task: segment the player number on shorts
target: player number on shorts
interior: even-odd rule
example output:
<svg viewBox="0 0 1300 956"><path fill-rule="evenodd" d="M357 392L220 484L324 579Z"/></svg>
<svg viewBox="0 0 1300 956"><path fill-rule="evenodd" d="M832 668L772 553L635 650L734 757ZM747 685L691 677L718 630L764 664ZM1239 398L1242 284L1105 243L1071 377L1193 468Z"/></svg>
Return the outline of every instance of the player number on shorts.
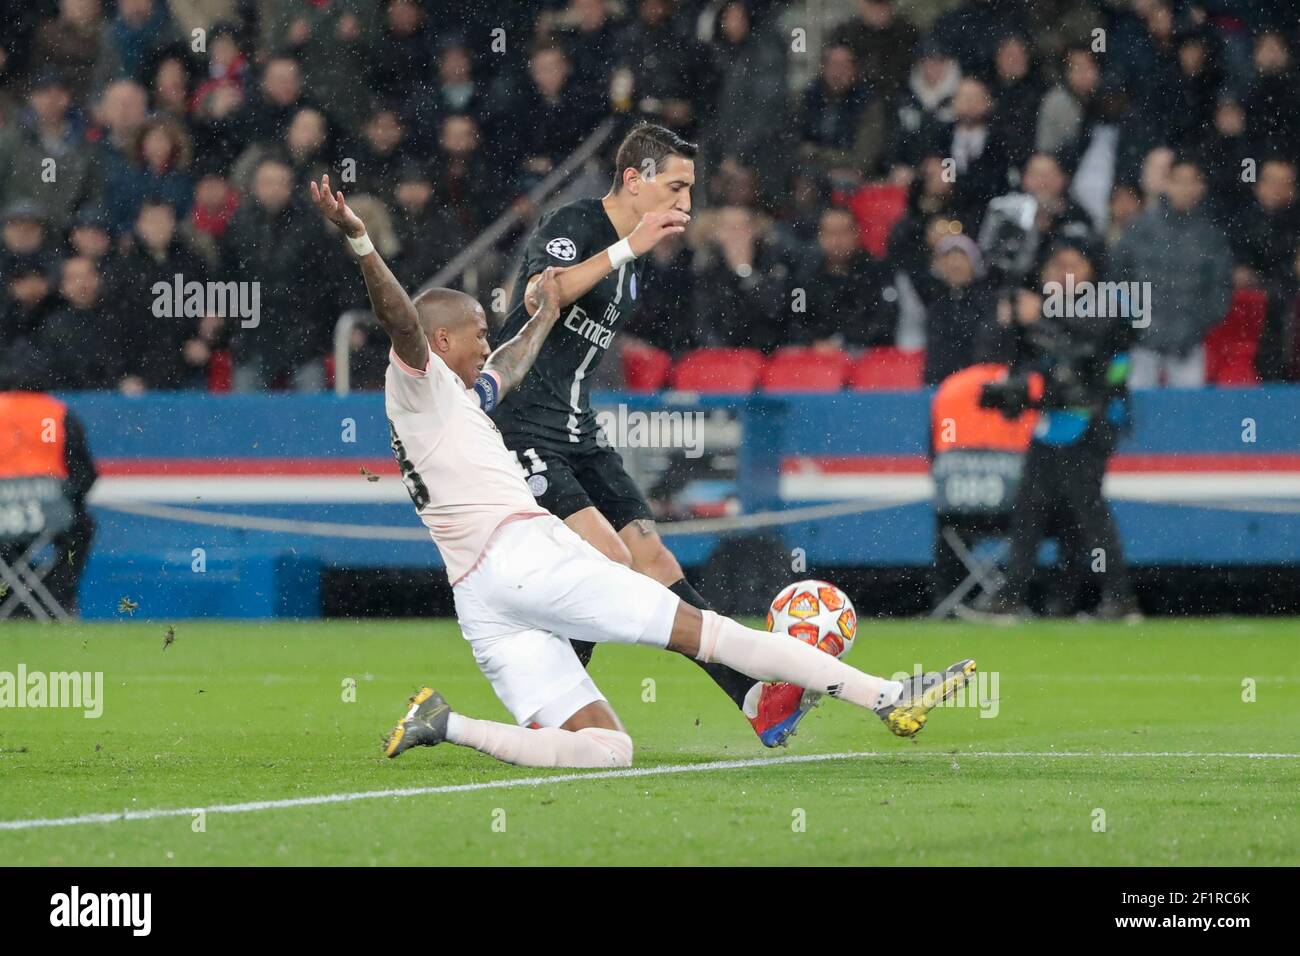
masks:
<svg viewBox="0 0 1300 956"><path fill-rule="evenodd" d="M547 467L546 463L539 457L534 449L529 448L522 451L516 452L518 458L526 476L546 471Z"/></svg>
<svg viewBox="0 0 1300 956"><path fill-rule="evenodd" d="M389 424L390 430L391 446L400 470L402 479L415 506L419 510L429 504L430 496L426 485L408 458L403 445L390 420Z"/></svg>

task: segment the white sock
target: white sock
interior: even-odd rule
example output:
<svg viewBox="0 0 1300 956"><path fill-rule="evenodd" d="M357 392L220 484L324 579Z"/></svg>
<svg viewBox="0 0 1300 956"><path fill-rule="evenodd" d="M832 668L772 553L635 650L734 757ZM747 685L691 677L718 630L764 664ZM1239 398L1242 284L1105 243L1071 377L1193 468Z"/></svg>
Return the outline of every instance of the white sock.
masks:
<svg viewBox="0 0 1300 956"><path fill-rule="evenodd" d="M600 728L587 728L577 731L548 728L531 729L492 721L474 719L453 712L448 719L447 738L450 742L475 749L505 762L522 766L590 768L603 767L628 767L632 764L633 746L631 738L622 732Z"/></svg>
<svg viewBox="0 0 1300 956"><path fill-rule="evenodd" d="M786 681L872 709L894 703L902 693L903 684L870 675L849 666L830 655L793 637L751 629L707 609L703 613L699 660L707 663L715 660L756 679L766 681Z"/></svg>

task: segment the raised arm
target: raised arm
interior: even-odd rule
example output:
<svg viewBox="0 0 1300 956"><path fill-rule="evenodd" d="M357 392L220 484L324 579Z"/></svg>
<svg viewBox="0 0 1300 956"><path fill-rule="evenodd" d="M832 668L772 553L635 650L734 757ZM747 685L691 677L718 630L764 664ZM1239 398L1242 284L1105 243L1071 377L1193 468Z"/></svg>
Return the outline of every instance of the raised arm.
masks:
<svg viewBox="0 0 1300 956"><path fill-rule="evenodd" d="M548 334L559 316L560 304L559 283L562 276L574 270L549 267L536 277L536 282L530 285L526 294L526 301L532 316L522 327L516 335L493 351L485 364L483 371L495 373L499 380L498 398L517 385L532 366Z"/></svg>
<svg viewBox="0 0 1300 956"><path fill-rule="evenodd" d="M331 192L328 175L323 175L320 183L311 182L310 187L312 201L328 221L339 227L359 262L373 311L390 338L394 351L403 362L415 369L426 369L429 357L427 338L419 323L417 311L408 295L371 243L362 220L347 206L342 192Z"/></svg>
<svg viewBox="0 0 1300 956"><path fill-rule="evenodd" d="M627 238L592 256L575 266L563 269L558 281L558 307L562 308L576 301L622 264L646 253L667 236L683 233L690 216L678 209L662 212L646 213ZM541 277L540 273L530 277L527 288L530 293ZM525 295L525 306L531 316L535 311L531 298Z"/></svg>

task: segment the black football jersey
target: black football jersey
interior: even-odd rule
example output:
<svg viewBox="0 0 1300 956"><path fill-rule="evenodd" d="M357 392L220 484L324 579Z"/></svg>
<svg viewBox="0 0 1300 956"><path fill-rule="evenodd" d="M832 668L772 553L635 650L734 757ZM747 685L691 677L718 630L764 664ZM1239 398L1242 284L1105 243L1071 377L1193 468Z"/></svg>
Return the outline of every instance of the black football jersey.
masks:
<svg viewBox="0 0 1300 956"><path fill-rule="evenodd" d="M537 439L560 446L593 442L598 427L589 402L589 378L603 359L620 327L627 323L637 302L642 270L641 260L633 260L610 273L577 301L561 309L560 316L523 381L501 400L494 417L509 447L515 447L520 439ZM575 266L617 242L619 238L599 199L584 199L562 206L545 216L528 242L512 296L516 304L498 332L497 345L514 336L529 318L522 301L528 279L550 266Z"/></svg>

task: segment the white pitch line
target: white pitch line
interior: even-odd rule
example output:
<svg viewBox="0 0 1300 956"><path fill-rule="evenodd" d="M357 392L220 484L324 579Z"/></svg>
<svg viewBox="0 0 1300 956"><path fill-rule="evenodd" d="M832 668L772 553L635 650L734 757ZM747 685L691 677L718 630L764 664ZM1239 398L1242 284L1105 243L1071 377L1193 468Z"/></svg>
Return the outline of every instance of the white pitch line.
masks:
<svg viewBox="0 0 1300 956"><path fill-rule="evenodd" d="M976 757L1033 758L1217 758L1300 760L1300 753L1252 752L1125 752L1121 753L1056 751L1038 752L973 751L967 752L922 751L918 752L893 751L889 752L850 752L710 762L507 779L464 784L379 790L185 808L173 808L89 814L71 817L0 821L0 832L78 825L149 820L190 816L195 814L238 813L353 802L363 800L434 795L520 787L536 787L562 783L633 778L864 758L942 758L953 760Z"/></svg>

